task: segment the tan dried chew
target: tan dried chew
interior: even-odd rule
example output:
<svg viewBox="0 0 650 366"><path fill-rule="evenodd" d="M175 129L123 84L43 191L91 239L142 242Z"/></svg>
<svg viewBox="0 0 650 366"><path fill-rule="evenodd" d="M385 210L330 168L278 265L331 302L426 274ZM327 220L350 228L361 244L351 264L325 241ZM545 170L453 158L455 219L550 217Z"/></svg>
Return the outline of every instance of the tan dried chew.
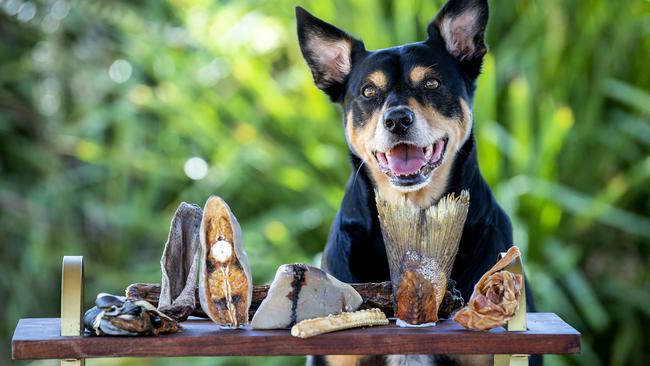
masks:
<svg viewBox="0 0 650 366"><path fill-rule="evenodd" d="M199 281L199 295L202 309L212 320L218 324L235 328L248 323L248 312L252 298L252 279L246 253L243 246L239 224L226 203L220 197L212 196L207 200L203 213L200 236L202 250L201 257L201 269Z"/></svg>
<svg viewBox="0 0 650 366"><path fill-rule="evenodd" d="M505 325L507 321L513 318L518 308L522 287L523 279L521 275L510 272L503 269L515 259L521 256L518 247L514 246L507 251L506 255L481 277L475 286L467 306L455 313L454 320L466 328L476 330L486 330Z"/></svg>
<svg viewBox="0 0 650 366"><path fill-rule="evenodd" d="M404 199L397 202L387 202L376 190L376 202L388 257L395 304L395 316L405 322L413 325L436 322L438 318L438 309L445 295L448 281L458 248L469 206L469 193L463 190L458 197L451 194L444 197L435 205L423 210Z"/></svg>
<svg viewBox="0 0 650 366"><path fill-rule="evenodd" d="M292 327L291 332L292 336L302 338L306 338L321 334L347 329L366 326L381 325L388 325L388 320L385 315L381 310L375 308L373 309L363 310L352 312L345 312L325 317L316 318L303 320Z"/></svg>

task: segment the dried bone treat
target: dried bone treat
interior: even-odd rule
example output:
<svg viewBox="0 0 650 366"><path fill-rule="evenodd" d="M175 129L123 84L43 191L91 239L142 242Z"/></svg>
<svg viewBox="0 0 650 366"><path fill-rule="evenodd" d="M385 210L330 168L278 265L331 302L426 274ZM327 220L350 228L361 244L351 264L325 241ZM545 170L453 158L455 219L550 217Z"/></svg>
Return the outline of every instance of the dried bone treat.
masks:
<svg viewBox="0 0 650 366"><path fill-rule="evenodd" d="M124 297L101 293L96 296L95 306L86 312L83 319L85 328L97 335L131 336L144 335L156 335L177 332L180 327L176 321L157 310L154 306L145 301L129 301Z"/></svg>
<svg viewBox="0 0 650 366"><path fill-rule="evenodd" d="M292 336L302 338L306 338L321 334L347 329L359 327L379 325L387 325L389 322L384 313L378 309L369 309L352 312L345 312L329 316L303 320L292 327L291 332Z"/></svg>
<svg viewBox="0 0 650 366"><path fill-rule="evenodd" d="M399 319L398 325L413 325L434 324L438 319L438 310L444 299L449 278L458 248L469 206L469 193L463 190L459 196L451 194L442 198L437 204L426 209L421 209L405 199L395 202L386 201L376 190L376 202L388 257L392 284L395 315Z"/></svg>
<svg viewBox="0 0 650 366"><path fill-rule="evenodd" d="M172 219L168 238L166 242L161 260L162 278L158 310L178 321L184 321L195 310L195 291L197 278L200 241L199 237L202 214L202 210L199 206L182 202L177 209Z"/></svg>
<svg viewBox="0 0 650 366"><path fill-rule="evenodd" d="M357 310L363 300L357 291L351 286L340 281L318 268L303 264L290 264L280 266L272 283L267 296L260 305L251 322L251 326L256 329L271 329L288 328L302 320L344 312Z"/></svg>
<svg viewBox="0 0 650 366"><path fill-rule="evenodd" d="M486 330L505 325L507 321L513 318L518 308L521 295L523 280L521 275L504 270L512 261L520 257L519 247L513 246L507 252L505 256L501 259L487 272L481 277L475 286L467 306L455 313L454 320L466 328L476 330Z"/></svg>
<svg viewBox="0 0 650 366"><path fill-rule="evenodd" d="M248 323L248 311L251 304L253 287L251 274L247 256L243 246L240 227L229 207L222 199L216 196L211 196L207 201L204 209L200 232L201 252L201 267L199 279L199 296L202 309L213 321L225 327L237 328Z"/></svg>

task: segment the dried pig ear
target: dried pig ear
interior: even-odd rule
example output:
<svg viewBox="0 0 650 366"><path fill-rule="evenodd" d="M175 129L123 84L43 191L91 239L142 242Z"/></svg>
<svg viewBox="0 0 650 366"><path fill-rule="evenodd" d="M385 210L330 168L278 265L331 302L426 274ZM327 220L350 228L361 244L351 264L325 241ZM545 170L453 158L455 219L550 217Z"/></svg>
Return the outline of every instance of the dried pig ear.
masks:
<svg viewBox="0 0 650 366"><path fill-rule="evenodd" d="M480 278L474 289L467 306L455 313L454 320L466 328L476 330L486 330L505 325L507 321L513 318L517 310L521 296L523 281L522 276L503 269L515 259L521 256L518 248L514 246L508 250L505 256Z"/></svg>
<svg viewBox="0 0 650 366"><path fill-rule="evenodd" d="M195 293L197 278L200 241L199 237L202 214L202 210L199 206L182 202L177 209L172 219L168 238L166 242L161 260L162 277L161 288L158 310L178 321L184 321L195 310Z"/></svg>
<svg viewBox="0 0 650 366"><path fill-rule="evenodd" d="M223 326L235 328L248 323L248 311L251 304L253 287L252 278L247 256L243 246L240 227L229 207L220 197L212 196L207 201L204 208L200 231L201 253L201 266L199 280L199 296L202 309L213 321Z"/></svg>

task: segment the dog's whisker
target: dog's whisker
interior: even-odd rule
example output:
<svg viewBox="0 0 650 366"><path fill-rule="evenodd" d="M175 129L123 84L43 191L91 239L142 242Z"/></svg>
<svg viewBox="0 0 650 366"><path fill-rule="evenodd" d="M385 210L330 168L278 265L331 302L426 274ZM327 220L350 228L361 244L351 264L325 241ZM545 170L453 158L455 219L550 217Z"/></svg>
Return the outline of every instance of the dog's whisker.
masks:
<svg viewBox="0 0 650 366"><path fill-rule="evenodd" d="M359 174L361 168L365 163L364 159L363 161L362 159L361 162L357 168L355 173L352 185L353 187L356 183L356 181Z"/></svg>

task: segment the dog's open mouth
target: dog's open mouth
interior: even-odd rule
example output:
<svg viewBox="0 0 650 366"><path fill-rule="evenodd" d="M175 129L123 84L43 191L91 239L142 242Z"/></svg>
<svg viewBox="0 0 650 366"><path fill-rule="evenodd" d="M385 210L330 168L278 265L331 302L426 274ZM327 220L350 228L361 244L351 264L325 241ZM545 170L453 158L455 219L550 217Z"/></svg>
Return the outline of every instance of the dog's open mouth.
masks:
<svg viewBox="0 0 650 366"><path fill-rule="evenodd" d="M401 143L394 146L386 152L376 152L375 154L380 170L386 174L390 179L393 185L407 187L422 184L428 179L431 172L441 165L444 158L448 137L443 137L430 146L422 147L406 143Z"/></svg>

